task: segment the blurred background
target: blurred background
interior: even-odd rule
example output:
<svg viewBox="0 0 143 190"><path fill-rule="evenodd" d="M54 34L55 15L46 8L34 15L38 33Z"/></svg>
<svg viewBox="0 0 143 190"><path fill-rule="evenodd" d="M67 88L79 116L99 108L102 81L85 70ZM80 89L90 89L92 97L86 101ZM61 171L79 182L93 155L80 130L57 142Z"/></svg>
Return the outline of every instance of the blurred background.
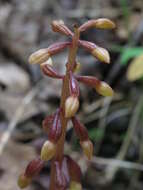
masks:
<svg viewBox="0 0 143 190"><path fill-rule="evenodd" d="M91 29L81 35L81 39L92 41L109 50L111 55L111 64L107 65L99 62L83 50L78 50L78 59L81 64L81 69L80 74L91 75L95 76L109 83L115 91L115 96L112 98L104 98L100 96L92 89L81 85L80 110L79 108L78 116L88 129L90 137L94 144L94 158L90 163L83 156L70 122L67 132L65 148L65 153L69 154L78 161L83 173L83 178L82 178L84 190L125 190L141 190L143 186L143 118L143 46L143 0L49 0L0 0L0 190L19 190L16 183L18 175L23 171L28 162L38 155L41 147L46 138L41 127L41 122L46 115L53 113L60 103L61 86L61 82L43 76L38 65L28 65L28 58L31 53L41 48L47 47L54 42L62 41L67 38L57 33L52 33L50 25L51 21L55 19L62 19L71 29L74 23L81 24L90 19L103 17L107 17L115 22L117 26L116 30L110 31ZM28 190L48 190L50 168L48 163L47 165L32 183ZM66 67L64 67L67 57L66 51L53 58L54 65L59 72L63 73Z"/></svg>

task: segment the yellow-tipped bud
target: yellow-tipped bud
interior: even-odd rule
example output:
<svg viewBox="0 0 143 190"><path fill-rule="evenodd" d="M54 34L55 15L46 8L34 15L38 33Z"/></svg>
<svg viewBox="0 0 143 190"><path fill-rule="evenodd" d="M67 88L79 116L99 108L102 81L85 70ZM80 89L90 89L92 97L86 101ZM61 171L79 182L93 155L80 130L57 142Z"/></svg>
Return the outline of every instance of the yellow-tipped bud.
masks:
<svg viewBox="0 0 143 190"><path fill-rule="evenodd" d="M47 161L51 159L52 159L53 155L54 156L56 152L56 145L50 141L48 139L44 144L41 151L41 158L43 161Z"/></svg>
<svg viewBox="0 0 143 190"><path fill-rule="evenodd" d="M18 181L18 186L22 189L27 187L27 185L28 187L31 182L31 178L29 177L27 177L23 174L19 176Z"/></svg>
<svg viewBox="0 0 143 190"><path fill-rule="evenodd" d="M85 141L80 141L80 144L86 157L90 160L92 158L93 154L93 145L91 141L89 140Z"/></svg>
<svg viewBox="0 0 143 190"><path fill-rule="evenodd" d="M32 64L40 64L47 61L49 59L50 55L48 52L48 51L47 47L46 49L41 49L32 54L31 55L29 58L29 63Z"/></svg>
<svg viewBox="0 0 143 190"><path fill-rule="evenodd" d="M80 183L75 181L71 181L70 185L69 190L82 190L82 187Z"/></svg>
<svg viewBox="0 0 143 190"><path fill-rule="evenodd" d="M70 118L74 116L76 113L79 107L79 101L77 97L75 96L70 96L66 99L65 106L65 116L66 118Z"/></svg>
<svg viewBox="0 0 143 190"><path fill-rule="evenodd" d="M75 67L74 72L79 72L81 67L81 66L80 62L77 62Z"/></svg>
<svg viewBox="0 0 143 190"><path fill-rule="evenodd" d="M101 19L97 19L95 23L95 27L99 29L114 29L116 27L115 23L108 19L104 18L99 18Z"/></svg>
<svg viewBox="0 0 143 190"><path fill-rule="evenodd" d="M49 57L48 60L40 65L41 67L45 65L52 66L53 66L53 62L51 57Z"/></svg>
<svg viewBox="0 0 143 190"><path fill-rule="evenodd" d="M102 81L101 80L100 84L95 87L96 91L101 95L106 96L113 96L114 94L114 92L112 88L106 83Z"/></svg>
<svg viewBox="0 0 143 190"><path fill-rule="evenodd" d="M92 55L98 59L99 61L107 63L110 63L110 56L107 50L103 48L99 47L97 47L92 51Z"/></svg>
<svg viewBox="0 0 143 190"><path fill-rule="evenodd" d="M108 19L104 18L100 18L98 19L93 19L86 22L82 25L80 26L79 31L82 32L88 30L86 29L95 28L93 27L100 29L114 29L116 27L115 23Z"/></svg>

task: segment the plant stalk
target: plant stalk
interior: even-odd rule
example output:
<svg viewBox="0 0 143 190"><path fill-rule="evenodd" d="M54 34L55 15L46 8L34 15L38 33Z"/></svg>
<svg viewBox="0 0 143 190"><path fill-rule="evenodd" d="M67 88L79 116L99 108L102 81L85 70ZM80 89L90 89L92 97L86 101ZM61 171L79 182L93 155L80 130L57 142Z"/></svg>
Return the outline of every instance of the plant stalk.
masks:
<svg viewBox="0 0 143 190"><path fill-rule="evenodd" d="M69 119L65 118L65 102L67 98L69 95L69 72L72 71L73 73L75 66L76 60L76 56L78 48L78 42L80 34L78 28L76 24L74 27L74 34L72 37L72 43L69 49L69 52L68 61L66 65L66 74L63 80L62 92L61 97L61 101L60 106L62 111L60 116L61 118L62 130L62 134L60 138L58 143L57 144L57 151L55 156L53 160L52 161L51 171L50 184L50 190L57 190L56 188L55 179L56 172L55 167L55 161L58 161L61 165L62 163L62 162L64 154L64 145L66 133L66 131L68 120ZM58 187L58 190L63 190L62 188L60 189Z"/></svg>

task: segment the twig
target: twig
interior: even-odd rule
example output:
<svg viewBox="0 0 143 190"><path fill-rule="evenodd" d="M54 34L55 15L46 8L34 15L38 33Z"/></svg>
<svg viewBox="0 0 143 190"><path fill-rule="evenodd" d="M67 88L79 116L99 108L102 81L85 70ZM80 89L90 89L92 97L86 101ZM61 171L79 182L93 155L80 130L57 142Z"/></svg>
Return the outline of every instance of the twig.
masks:
<svg viewBox="0 0 143 190"><path fill-rule="evenodd" d="M87 106L82 106L85 108L83 108L85 113L92 114L94 111L95 113L95 109L96 111L99 107L99 110L102 105L102 103L105 97L103 98L103 97L97 100L92 103L85 105ZM115 94L113 98L113 101L118 101L123 99L123 96L120 94Z"/></svg>
<svg viewBox="0 0 143 190"><path fill-rule="evenodd" d="M123 144L122 144L120 149L116 157L118 160L122 160L124 159L127 152L130 144L132 140L132 138L135 132L136 127L138 120L141 110L143 102L143 96L141 96L138 101L132 114L132 115L129 125ZM111 181L114 177L117 170L118 170L118 166L113 166L115 167L108 166L106 169L106 179L107 181Z"/></svg>
<svg viewBox="0 0 143 190"><path fill-rule="evenodd" d="M26 107L32 100L37 93L38 92L38 88L41 83L44 80L40 80L35 86L35 87L31 89L23 99L20 105L16 110L15 115L14 113L13 117L9 123L7 130L5 131L0 140L0 155L1 155L11 136L11 135L15 128L23 113Z"/></svg>
<svg viewBox="0 0 143 190"><path fill-rule="evenodd" d="M124 161L116 159L109 159L98 157L94 157L92 161L89 161L94 164L105 165L111 168L114 167L112 168L118 167L126 169L136 170L139 171L143 171L143 166L142 164L126 161Z"/></svg>

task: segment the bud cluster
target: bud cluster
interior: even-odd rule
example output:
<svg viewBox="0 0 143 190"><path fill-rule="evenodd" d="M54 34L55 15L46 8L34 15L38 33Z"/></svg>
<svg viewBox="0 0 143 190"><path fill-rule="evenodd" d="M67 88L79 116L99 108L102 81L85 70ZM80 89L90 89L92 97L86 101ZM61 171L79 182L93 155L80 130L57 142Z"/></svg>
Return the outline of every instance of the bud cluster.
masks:
<svg viewBox="0 0 143 190"><path fill-rule="evenodd" d="M76 134L79 139L79 142L83 151L83 152L88 159L91 159L93 154L93 145L89 138L87 129L75 116L79 108L79 93L80 95L79 84L80 82L91 87L95 89L98 94L105 96L112 96L113 92L112 88L106 83L100 80L95 77L76 75L73 73L80 69L80 63L76 61L76 55L78 47L82 47L89 52L96 58L100 61L106 63L110 63L110 56L107 50L91 42L82 40L79 39L80 33L85 31L91 28L104 29L111 29L115 28L115 24L108 19L102 18L101 19L93 20L88 21L79 27L76 24L73 32L66 26L62 20L57 21L53 21L51 25L53 31L70 37L70 42L58 42L53 44L47 48L41 49L37 51L30 56L29 61L32 64L39 64L43 74L52 78L58 79L62 79L63 85L61 101L61 104L54 114L47 116L42 123L43 130L47 135L47 140L43 145L41 151L41 157L33 160L28 165L24 173L19 177L18 182L19 187L24 188L28 186L31 182L32 178L40 172L44 166L45 161L48 161L52 159L52 170L50 190L62 189L77 190L82 190L81 181L81 172L80 168L74 160L68 156L64 156L62 151L63 149L63 143L65 139L66 127L69 120L71 120ZM52 56L64 50L65 48L69 48L69 55L65 75L61 75L54 70L53 65ZM58 155L62 155L62 157Z"/></svg>

